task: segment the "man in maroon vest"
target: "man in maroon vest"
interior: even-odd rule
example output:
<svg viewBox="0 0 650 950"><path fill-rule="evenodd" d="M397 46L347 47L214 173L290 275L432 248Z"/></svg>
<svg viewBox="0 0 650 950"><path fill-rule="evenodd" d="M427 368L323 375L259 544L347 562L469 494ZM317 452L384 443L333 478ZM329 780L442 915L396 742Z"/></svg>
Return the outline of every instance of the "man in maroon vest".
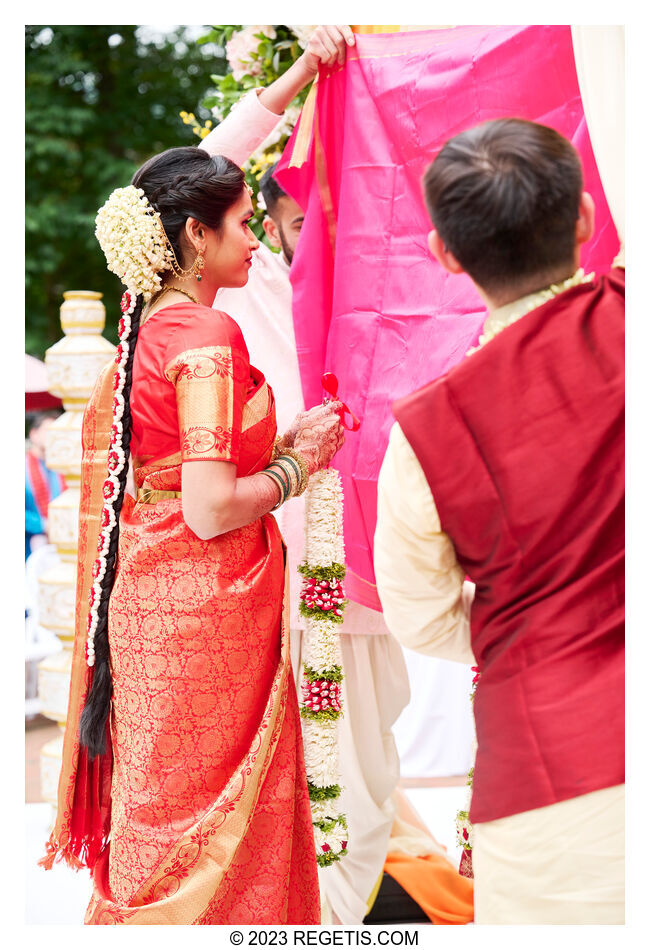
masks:
<svg viewBox="0 0 650 950"><path fill-rule="evenodd" d="M468 273L490 311L478 347L448 374L394 404L395 423L380 477L375 562L378 588L389 629L408 648L479 665L480 675L474 704L478 743L470 817L474 825L475 920L479 923L623 923L624 905L624 270L618 267L597 280L579 270L579 248L593 233L593 201L582 189L581 161L571 144L551 128L509 118L482 124L449 140L425 174L426 201L435 229L428 235L431 252L451 274Z"/></svg>

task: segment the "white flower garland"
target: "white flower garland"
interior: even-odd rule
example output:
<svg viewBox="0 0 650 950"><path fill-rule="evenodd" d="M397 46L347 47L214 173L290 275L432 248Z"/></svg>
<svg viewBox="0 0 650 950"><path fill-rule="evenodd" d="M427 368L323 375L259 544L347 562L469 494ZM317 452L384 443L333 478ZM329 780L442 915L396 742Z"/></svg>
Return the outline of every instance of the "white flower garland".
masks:
<svg viewBox="0 0 650 950"><path fill-rule="evenodd" d="M508 326L532 310L537 308L567 290L585 283L591 282L594 278L595 272L585 276L584 270L580 267L571 277L541 290L525 296L512 307L505 305L506 314L502 319L488 318L476 346L467 350L466 357L476 352Z"/></svg>
<svg viewBox="0 0 650 950"><path fill-rule="evenodd" d="M317 860L320 867L329 866L347 853L347 821L339 811L338 720L343 715L341 694L343 676L338 633L345 604L342 582L345 573L343 531L343 495L339 473L334 469L326 469L315 474L310 478L306 509L306 541L305 562L300 568L303 578L300 611L305 620L304 659L301 688L302 698L300 709L303 725L305 761L311 805Z"/></svg>
<svg viewBox="0 0 650 950"><path fill-rule="evenodd" d="M123 284L133 292L143 295L145 302L161 288L161 274L170 269L173 253L160 218L160 214L153 209L143 190L131 185L114 190L97 214L95 234L106 258L108 269L119 277Z"/></svg>
<svg viewBox="0 0 650 950"><path fill-rule="evenodd" d="M104 502L100 518L100 531L97 544L97 555L92 571L94 581L89 594L89 609L87 625L86 658L89 668L95 665L95 635L98 624L98 611L111 543L118 521L116 504L120 496L120 481L127 462L124 447L124 428L122 422L125 409L124 391L132 325L132 317L139 294L146 302L162 287L161 275L172 267L174 255L158 213L153 209L143 190L130 185L113 191L96 216L96 236L106 258L108 269L117 275L127 288L121 303L122 317L119 322L119 342L115 362L113 412L108 460L108 472L102 488Z"/></svg>
<svg viewBox="0 0 650 950"><path fill-rule="evenodd" d="M137 292L131 288L123 294L121 307L123 315L119 322L119 345L115 361L116 365L114 380L113 422L111 430L111 439L108 454L108 473L102 488L104 501L100 517L100 531L97 544L97 555L92 571L94 582L89 593L89 608L86 647L86 659L89 667L95 666L95 653L94 638L98 623L98 608L101 598L101 583L106 573L107 559L113 533L117 525L117 515L115 506L120 494L120 477L127 463L123 445L123 427L122 422L125 406L123 391L126 378L126 366L129 354L129 338L132 326L131 317L135 309Z"/></svg>

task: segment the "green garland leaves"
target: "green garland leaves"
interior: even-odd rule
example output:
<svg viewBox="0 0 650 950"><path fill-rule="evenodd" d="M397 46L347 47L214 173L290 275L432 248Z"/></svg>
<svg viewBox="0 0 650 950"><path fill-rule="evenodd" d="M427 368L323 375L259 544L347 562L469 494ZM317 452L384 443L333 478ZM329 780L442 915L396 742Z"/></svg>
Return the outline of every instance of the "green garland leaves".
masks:
<svg viewBox="0 0 650 950"><path fill-rule="evenodd" d="M343 712L339 710L327 709L316 711L310 709L304 706L301 706L300 711L301 718L316 721L324 721L329 720L334 721L343 717Z"/></svg>
<svg viewBox="0 0 650 950"><path fill-rule="evenodd" d="M321 581L336 579L341 580L345 578L346 571L345 566L338 563L332 563L329 567L311 566L306 563L302 563L297 569L303 576Z"/></svg>
<svg viewBox="0 0 650 950"><path fill-rule="evenodd" d="M335 830L336 826L340 824L346 831L348 827L346 818L343 815L335 818L322 819L313 823L317 827L324 833L328 834Z"/></svg>
<svg viewBox="0 0 650 950"><path fill-rule="evenodd" d="M339 624L343 622L343 616L334 614L333 609L324 610L317 606L315 607L309 607L302 601L299 602L299 611L302 616L307 617L312 617L316 616L321 617L326 617L334 623ZM349 603L346 599L343 603L338 605L340 611Z"/></svg>
<svg viewBox="0 0 650 950"><path fill-rule="evenodd" d="M335 799L339 797L341 793L340 785L337 784L323 787L315 785L308 781L308 788L309 798L313 801L325 801L331 799Z"/></svg>
<svg viewBox="0 0 650 950"><path fill-rule="evenodd" d="M318 854L316 859L319 867L327 867L339 860L348 853L347 848L337 853L331 851L324 853Z"/></svg>
<svg viewBox="0 0 650 950"><path fill-rule="evenodd" d="M303 674L308 682L315 682L321 680L325 680L334 683L341 683L343 679L343 672L341 666L335 666L330 669L317 671L305 664L303 667Z"/></svg>

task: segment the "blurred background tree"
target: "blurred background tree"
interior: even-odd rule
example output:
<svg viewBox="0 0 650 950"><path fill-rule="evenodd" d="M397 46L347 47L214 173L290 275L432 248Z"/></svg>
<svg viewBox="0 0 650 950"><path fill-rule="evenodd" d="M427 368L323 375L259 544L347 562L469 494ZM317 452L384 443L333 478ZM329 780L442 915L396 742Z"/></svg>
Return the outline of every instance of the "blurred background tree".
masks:
<svg viewBox="0 0 650 950"><path fill-rule="evenodd" d="M95 213L114 188L128 183L135 169L153 154L172 146L196 144L197 136L178 116L181 110L196 102L194 112L204 123L211 115L200 103L210 85L210 74L226 72L225 52L213 43L197 45L197 32L181 26L164 33L145 26L26 26L26 351L38 357L61 336L59 310L64 289L88 289L102 292L107 310L107 336L116 342L121 287L116 277L108 272L94 234Z"/></svg>

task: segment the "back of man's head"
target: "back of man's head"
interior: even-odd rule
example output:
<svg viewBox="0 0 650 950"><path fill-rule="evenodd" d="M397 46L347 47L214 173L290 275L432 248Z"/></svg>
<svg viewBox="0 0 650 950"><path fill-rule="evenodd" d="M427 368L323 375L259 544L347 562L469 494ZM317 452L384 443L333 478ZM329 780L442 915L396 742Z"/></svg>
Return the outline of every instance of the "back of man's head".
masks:
<svg viewBox="0 0 650 950"><path fill-rule="evenodd" d="M264 172L259 182L259 187L265 203L268 214L273 217L278 202L282 197L286 197L286 192L282 189L273 176L277 166L277 162Z"/></svg>
<svg viewBox="0 0 650 950"><path fill-rule="evenodd" d="M551 128L521 119L500 119L481 124L450 139L427 170L424 179L425 196L430 216L444 245L474 281L488 292L524 284L536 274L553 280L565 266L571 272L576 246L576 227L583 181L579 156L570 142Z"/></svg>

